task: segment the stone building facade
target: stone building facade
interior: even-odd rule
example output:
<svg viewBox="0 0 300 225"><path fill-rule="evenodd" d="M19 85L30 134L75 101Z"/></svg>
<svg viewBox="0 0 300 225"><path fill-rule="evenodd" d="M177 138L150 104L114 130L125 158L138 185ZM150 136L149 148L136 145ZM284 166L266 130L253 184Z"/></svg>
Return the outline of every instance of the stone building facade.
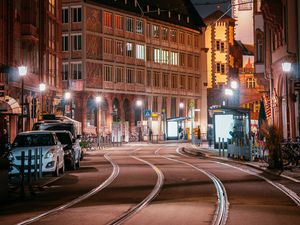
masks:
<svg viewBox="0 0 300 225"><path fill-rule="evenodd" d="M282 132L283 138L292 138L299 135L299 90L295 89L295 83L299 81L299 1L295 0L286 1L278 0L271 1L269 0L262 0L261 5L261 9L264 20L265 57L264 61L266 74L271 78L271 83L270 87L271 91L271 115L270 122L276 125ZM291 67L291 71L283 71L283 63L290 63Z"/></svg>
<svg viewBox="0 0 300 225"><path fill-rule="evenodd" d="M76 120L81 121L84 133L99 134L111 133L113 122L127 123L132 132L140 123L145 125L146 119L143 114L144 109L150 109L153 114L151 118L153 133L159 135L164 133L162 122L165 118L188 117L190 104L201 110L195 114L195 123L202 126L204 132L206 128L206 104L202 99L206 98L203 84L206 80L204 67L201 63L203 53L204 41L202 31L204 25L201 18L191 5L187 5L189 1L172 1L172 6L162 1L158 1L154 6L151 1L131 1L127 0L113 1L87 1L65 0L63 4L62 13L63 44L62 49L62 68L63 88L65 92L69 91L72 95L71 99L65 103L65 112ZM101 101L97 103L96 96L101 97ZM183 108L178 107L183 102ZM177 11L172 10L177 7Z"/></svg>
<svg viewBox="0 0 300 225"><path fill-rule="evenodd" d="M58 98L61 86L60 72L61 58L60 53L61 19L61 0L49 0L45 1L27 0L22 1L12 0L3 0L0 4L0 72L0 84L2 88L0 100L0 132L4 129L8 130L10 141L12 141L17 133L24 127L24 130L30 130L33 124L41 114L41 94L39 91L39 83L46 83L46 90L44 93L44 112L50 113L54 112L56 104L60 101L52 100ZM18 66L22 65L27 67L27 74L24 78L24 119L22 120L21 113L22 103L21 78L18 72Z"/></svg>

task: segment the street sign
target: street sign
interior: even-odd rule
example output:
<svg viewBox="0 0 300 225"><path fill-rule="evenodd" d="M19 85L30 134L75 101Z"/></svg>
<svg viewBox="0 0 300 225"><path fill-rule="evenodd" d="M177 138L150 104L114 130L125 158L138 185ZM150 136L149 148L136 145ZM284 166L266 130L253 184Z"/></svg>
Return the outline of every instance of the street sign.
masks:
<svg viewBox="0 0 300 225"><path fill-rule="evenodd" d="M296 91L300 91L300 82L298 81L299 82L295 82L294 85L294 90Z"/></svg>
<svg viewBox="0 0 300 225"><path fill-rule="evenodd" d="M144 118L150 118L151 116L151 110L147 109L145 109L144 112Z"/></svg>

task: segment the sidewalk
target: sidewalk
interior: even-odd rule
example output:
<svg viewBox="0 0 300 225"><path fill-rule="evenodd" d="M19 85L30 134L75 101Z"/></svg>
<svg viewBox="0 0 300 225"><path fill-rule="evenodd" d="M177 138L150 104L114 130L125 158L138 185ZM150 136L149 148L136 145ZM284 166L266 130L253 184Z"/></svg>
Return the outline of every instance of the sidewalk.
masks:
<svg viewBox="0 0 300 225"><path fill-rule="evenodd" d="M227 156L227 151L225 148L224 153L224 157L222 157L222 148L221 151L221 156L219 156L219 149L214 149L209 147L207 143L203 143L201 146L189 145L189 147L185 150L189 153L195 155L201 155L201 154L207 157L210 157L215 158L226 161L230 161L241 164L249 166L254 168L268 173L286 178L295 182L300 183L300 166L296 167L291 170L277 171L279 170L271 170L267 168L269 164L265 162L260 160L261 161L246 161L237 159L229 158Z"/></svg>

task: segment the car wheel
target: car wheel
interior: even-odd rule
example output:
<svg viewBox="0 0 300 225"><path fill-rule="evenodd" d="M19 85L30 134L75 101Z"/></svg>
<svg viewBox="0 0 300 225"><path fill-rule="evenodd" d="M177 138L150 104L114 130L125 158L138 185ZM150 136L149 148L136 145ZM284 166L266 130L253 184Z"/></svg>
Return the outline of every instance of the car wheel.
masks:
<svg viewBox="0 0 300 225"><path fill-rule="evenodd" d="M56 167L54 173L53 171L53 176L56 177L60 176L59 175L59 160L57 159Z"/></svg>

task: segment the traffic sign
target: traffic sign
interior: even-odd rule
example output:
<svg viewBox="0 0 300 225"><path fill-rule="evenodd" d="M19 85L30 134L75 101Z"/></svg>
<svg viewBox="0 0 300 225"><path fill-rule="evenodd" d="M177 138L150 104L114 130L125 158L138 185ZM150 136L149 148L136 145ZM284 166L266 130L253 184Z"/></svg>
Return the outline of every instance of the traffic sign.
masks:
<svg viewBox="0 0 300 225"><path fill-rule="evenodd" d="M144 118L150 118L151 116L151 110L149 109L144 109Z"/></svg>

